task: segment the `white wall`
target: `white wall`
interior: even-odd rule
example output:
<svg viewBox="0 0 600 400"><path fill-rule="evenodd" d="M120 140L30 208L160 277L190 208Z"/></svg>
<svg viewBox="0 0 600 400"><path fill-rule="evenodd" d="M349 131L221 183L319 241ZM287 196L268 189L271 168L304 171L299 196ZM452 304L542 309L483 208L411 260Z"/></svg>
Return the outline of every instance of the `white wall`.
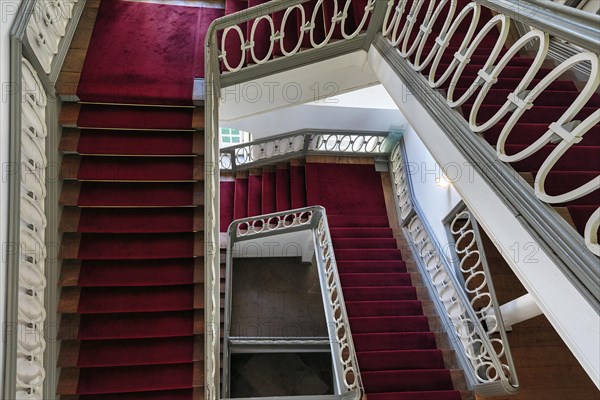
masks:
<svg viewBox="0 0 600 400"><path fill-rule="evenodd" d="M444 187L440 185L446 172L450 181L456 178L456 169L451 166L441 166L435 160L414 129L409 126L404 135L404 140L409 167L408 171L413 187L416 200L424 214L424 218L433 229L435 240L445 249L448 244L446 231L442 221L462 199L451 183Z"/></svg>
<svg viewBox="0 0 600 400"><path fill-rule="evenodd" d="M248 240L235 243L232 250L233 258L262 258L285 257L302 257L302 262L311 262L314 255L314 243L312 233L310 230L296 232L283 234L275 236Z"/></svg>
<svg viewBox="0 0 600 400"><path fill-rule="evenodd" d="M394 126L402 126L406 120L398 110L342 107L338 106L322 106L311 104L307 104L265 113L222 123L222 126L233 127L250 132L255 140L275 135L308 128L319 129L325 129L379 131L387 131Z"/></svg>
<svg viewBox="0 0 600 400"><path fill-rule="evenodd" d="M5 321L6 299L6 250L8 227L7 221L8 211L8 175L9 135L9 117L10 105L8 101L8 96L11 89L9 61L10 59L10 49L9 32L21 0L0 0L0 82L1 86L0 91L1 98L0 105L0 165L1 169L0 190L0 243L2 244L1 263L0 284L0 319L3 328ZM0 332L0 372L4 372L4 345L5 341L4 334L4 328ZM0 378L0 393L3 393L3 380Z"/></svg>

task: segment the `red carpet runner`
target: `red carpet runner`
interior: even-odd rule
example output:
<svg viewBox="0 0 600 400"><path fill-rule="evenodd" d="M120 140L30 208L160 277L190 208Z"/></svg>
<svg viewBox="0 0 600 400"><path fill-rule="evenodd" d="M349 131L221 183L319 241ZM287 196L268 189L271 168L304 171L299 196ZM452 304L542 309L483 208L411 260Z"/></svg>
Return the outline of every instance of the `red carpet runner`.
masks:
<svg viewBox="0 0 600 400"><path fill-rule="evenodd" d="M194 76L200 77L204 76L203 49L206 31L213 20L223 15L223 10L218 8L183 7L116 0L106 0L101 3L89 49L85 62L77 93L82 101L113 103L167 105L180 104L187 105L191 104Z"/></svg>
<svg viewBox="0 0 600 400"><path fill-rule="evenodd" d="M148 105L191 105L194 74L204 67L196 62L196 47L202 47L200 33L222 10L170 6L114 0L104 0L101 5L78 91L80 98L86 102L144 104L140 106L108 104L82 104L75 127L64 128L61 145L64 157L60 172L64 182L60 201L64 208L60 228L63 233L60 311L62 318L59 336L62 341L59 365L62 369L58 392L64 399L97 400L119 399L188 400L203 398L203 182L204 178L203 133L194 128L195 122L203 118L202 111L191 107L164 107Z"/></svg>
<svg viewBox="0 0 600 400"><path fill-rule="evenodd" d="M454 391L449 370L445 369L441 351L437 349L434 335L430 330L405 265L389 225L380 177L372 165L340 165L308 163L306 169L307 203L323 205L327 212L345 300L364 385L369 400L461 400L460 392Z"/></svg>
<svg viewBox="0 0 600 400"><path fill-rule="evenodd" d="M294 165L280 164L276 167L267 167L262 170L253 170L249 175L240 174L238 178L231 180L224 179L221 183L220 226L221 232L226 232L229 225L233 220L253 216L292 209L306 207L305 169L303 165Z"/></svg>

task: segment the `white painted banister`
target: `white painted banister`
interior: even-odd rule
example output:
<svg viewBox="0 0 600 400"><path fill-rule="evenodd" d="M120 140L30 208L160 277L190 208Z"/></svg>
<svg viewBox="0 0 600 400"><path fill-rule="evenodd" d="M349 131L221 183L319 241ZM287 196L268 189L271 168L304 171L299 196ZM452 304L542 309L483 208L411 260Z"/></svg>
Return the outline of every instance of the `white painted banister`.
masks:
<svg viewBox="0 0 600 400"><path fill-rule="evenodd" d="M45 230L47 223L45 212L45 171L47 164L45 152L47 131L46 120L46 111L47 101L45 92L37 73L29 62L23 57L21 70L22 76L22 95L24 102L21 123L21 182L19 260L19 283L17 337L16 394L19 399L41 399L43 395L43 384L46 374L44 367L44 352L46 348L44 325L46 318L46 310L44 304L44 291L46 287L45 268L46 255Z"/></svg>
<svg viewBox="0 0 600 400"><path fill-rule="evenodd" d="M332 241L325 209L321 205L279 212L241 219L233 221L228 229L227 260L227 282L231 282L233 248L238 244L248 241L252 243L266 237L270 238L291 233L306 231L310 233L315 251L315 260L319 278L329 336L327 339L331 350L335 393L335 399L344 399L361 400L364 391L347 314ZM230 376L229 343L231 338L227 336L231 314L231 287L228 283L226 291L225 322L223 383L225 395L229 392L228 388ZM290 338L283 338L274 341L286 345L290 344ZM295 396L290 396L289 399L295 399ZM243 339L235 338L238 342ZM310 343L304 340L304 344Z"/></svg>
<svg viewBox="0 0 600 400"><path fill-rule="evenodd" d="M387 17L382 26L382 31L401 56L418 72L430 67L426 78L431 89L438 88L450 79L450 85L446 94L448 107L461 107L473 94L477 95L467 119L473 133L483 132L497 125L504 118L508 116L508 120L503 126L496 147L498 159L508 163L521 161L537 153L541 148L549 143L557 144L556 148L548 155L537 172L534 187L536 196L542 201L549 204L560 204L578 199L600 189L600 175L574 189L555 195L547 194L546 180L556 164L573 145L580 142L587 133L600 122L600 110L596 110L582 120L575 119L589 100L596 92L600 83L600 59L597 53L600 48L600 40L596 52L584 50L559 65L531 88L531 83L544 64L548 54L550 35L534 28L514 43L508 42L509 30L513 15L498 14L482 22L482 5L473 0L459 10L456 2L441 1L436 4L425 0L417 0L408 8L404 2L389 1ZM553 122L549 124L547 132L526 148L513 155L507 154L505 145L510 137L519 134L514 128L524 114L535 106L537 98L556 80L580 63L588 63L591 67L591 72L577 98L569 108ZM480 122L479 114L487 95L509 63L527 45L537 46L533 62L517 86L491 118L484 122ZM455 98L454 91L473 55L491 29L499 29L499 34L486 62L469 88L461 97ZM441 61L451 40L460 34L462 40L449 66L442 68ZM424 44L430 37L431 27L442 19L444 23L429 52L423 55ZM407 45L411 32L415 29L420 10L427 5L429 10L419 22L421 30L408 50ZM600 257L596 234L586 231L586 242L590 251ZM594 213L590 219L589 226L600 225L600 215ZM468 26L466 34L459 33L457 28L467 22ZM415 59L410 58L418 48L418 53ZM503 48L509 49L500 57Z"/></svg>

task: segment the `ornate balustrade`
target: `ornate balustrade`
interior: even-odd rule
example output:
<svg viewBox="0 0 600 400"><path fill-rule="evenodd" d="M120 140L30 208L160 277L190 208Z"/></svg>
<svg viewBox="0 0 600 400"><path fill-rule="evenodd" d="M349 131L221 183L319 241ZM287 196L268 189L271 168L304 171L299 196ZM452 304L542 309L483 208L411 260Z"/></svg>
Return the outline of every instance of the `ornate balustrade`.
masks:
<svg viewBox="0 0 600 400"><path fill-rule="evenodd" d="M240 145L220 149L220 169L224 171L250 168L279 161L311 155L366 156L373 156L386 155L397 139L397 135L380 132L361 132L326 130L302 130Z"/></svg>
<svg viewBox="0 0 600 400"><path fill-rule="evenodd" d="M483 326L482 322L490 323L489 327L496 329L500 321L499 316L492 321L486 312L496 303L492 293L485 290L485 284L473 289L467 285L467 294L477 293L473 299L469 299L453 271L451 271L444 260L444 256L436 245L417 212L404 229L409 239L422 276L454 346L470 386L481 396L490 397L515 393L518 389L518 383L506 337L492 338L489 331ZM473 307L483 305L482 309L476 311ZM478 277L482 273L477 271L472 274Z"/></svg>
<svg viewBox="0 0 600 400"><path fill-rule="evenodd" d="M17 399L43 399L43 382L45 378L44 355L46 344L44 328L46 320L45 298L46 278L45 264L47 253L45 238L47 223L45 209L46 187L45 171L47 167L46 148L46 139L48 131L46 121L47 98L44 89L36 71L24 57L21 64L22 81L21 85L23 102L21 118L20 211L20 219L18 247L18 316L16 332L17 357L16 362L16 389Z"/></svg>
<svg viewBox="0 0 600 400"><path fill-rule="evenodd" d="M79 0L39 0L34 2L33 6L27 27L27 40L36 58L40 63L45 73L50 75L52 68L52 64L56 56L59 52L61 42L67 33L67 27L69 22L73 16L73 9Z"/></svg>
<svg viewBox="0 0 600 400"><path fill-rule="evenodd" d="M319 0L315 2L305 0L289 2L270 3L236 14L228 19L224 18L218 50L224 73L237 72L251 65L261 65L271 61L278 56L289 57L313 49L323 48L336 40L350 40L365 35L371 23L377 0L357 1ZM322 33L318 26L324 24L323 14L332 16L326 22ZM296 22L290 29L290 21ZM267 28L266 37L263 30ZM356 19L353 13L358 13Z"/></svg>
<svg viewBox="0 0 600 400"><path fill-rule="evenodd" d="M455 257L458 268L464 279L463 289L466 294L478 320L484 329L501 366L502 371L497 370L497 363L485 352L475 366L481 368L485 365L485 376L488 381L503 375L513 388L518 388L518 381L510 350L509 343L500 310L500 306L496 296L481 237L476 219L464 205L463 208L450 215L447 220L447 226L450 242L455 245L449 249ZM490 363L494 364L494 368L487 368Z"/></svg>
<svg viewBox="0 0 600 400"><path fill-rule="evenodd" d="M483 397L514 394L519 388L517 377L488 268L482 251L482 247L476 223L467 210L460 210L452 215L448 222L450 232L456 236L451 238L455 246L450 250L465 276L464 287L445 257L447 256L435 240L424 220L418 204L413 201L413 193L401 142L393 149L390 161L390 170L399 218L408 239L421 274L454 347L470 387Z"/></svg>
<svg viewBox="0 0 600 400"><path fill-rule="evenodd" d="M252 217L233 221L228 230L229 239L227 250L227 288L225 312L227 316L225 326L227 332L231 314L231 305L228 300L231 295L232 249L237 243L301 231L310 231L314 245L316 262L325 309L325 315L329 333L329 343L332 354L336 398L360 400L364 392L361 380L348 317L346 310L331 237L325 209L319 206L315 206ZM228 339L226 336L224 355L224 385L228 385ZM279 344L290 345L289 338L280 340ZM297 343L308 344L306 340ZM244 340L236 338L238 342Z"/></svg>
<svg viewBox="0 0 600 400"><path fill-rule="evenodd" d="M498 14L485 21L482 20L482 5L474 1L459 9L456 1L445 0L436 2L417 0L409 2L390 1L381 32L398 51L414 71L423 74L430 88L437 89L450 81L445 100L450 108L463 106L471 96L476 95L472 108L466 118L473 133L480 133L498 125L502 127L496 147L497 158L502 162L513 163L525 160L534 155L547 144L556 144L537 172L534 187L536 197L547 204L560 204L572 201L600 190L600 175L577 187L559 194L548 194L546 181L554 167L571 147L581 141L600 121L600 109L581 117L580 113L597 90L600 83L600 59L598 55L599 40L595 52L583 50L561 63L545 76L532 84L547 58L551 37L548 32L533 28L513 43L508 38L513 14ZM514 154L508 154L506 146L510 136L520 134L514 127L526 113L535 107L536 101L552 83L579 64L588 64L591 71L584 86L571 106L548 125L547 132L525 148ZM535 47L533 61L517 86L492 116L483 121L480 115L482 106L488 105L487 96L509 64L521 51L530 47ZM461 95L456 94L457 83L466 78L466 68L479 47L490 45L482 43L492 29L497 29L499 33L487 60L468 89ZM585 240L589 250L600 257L597 233L600 222L600 208L590 217L585 230ZM447 49L451 42L460 42L449 65L442 65L442 56L451 54ZM468 24L467 33L459 32L458 27ZM436 24L441 27L436 35L431 34Z"/></svg>
<svg viewBox="0 0 600 400"><path fill-rule="evenodd" d="M49 165L56 162L56 147L59 136L55 122L58 115L58 104L49 99L54 95L53 81L56 77L86 0L24 0L21 4L11 31L11 79L20 85L20 91L10 94L11 120L10 163L13 167L9 176L9 240L11 244L8 254L7 286L8 296L6 335L6 370L4 386L4 398L31 400L41 400L56 391L56 351L47 338L51 337L48 327L54 327L56 319L56 273L48 269L50 264L56 262L56 248L47 244L57 242L56 214L53 209L57 206L56 182L47 179L46 172Z"/></svg>

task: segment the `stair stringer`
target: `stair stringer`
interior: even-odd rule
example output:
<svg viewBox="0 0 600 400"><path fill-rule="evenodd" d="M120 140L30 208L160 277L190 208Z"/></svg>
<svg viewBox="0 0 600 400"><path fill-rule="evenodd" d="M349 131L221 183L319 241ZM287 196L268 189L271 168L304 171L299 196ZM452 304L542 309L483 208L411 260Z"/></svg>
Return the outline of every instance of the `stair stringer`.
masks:
<svg viewBox="0 0 600 400"><path fill-rule="evenodd" d="M510 249L516 243L522 250L524 245L534 243L538 250L534 257L538 260L534 262L524 257L521 250L521 257L505 257L508 264L527 290L534 296L543 312L585 370L598 387L597 378L600 374L600 344L597 339L600 334L596 310L571 280L564 273L547 247L540 245L540 241L520 222L518 213L503 200L494 189L463 155L448 137L446 131L438 125L420 102L411 93L407 86L375 48L371 48L368 59L371 66L380 81L389 93L436 161L440 165L458 165L464 168L462 176L469 179L459 179L453 182L453 186L503 255L514 254ZM446 238L435 238L444 242Z"/></svg>

